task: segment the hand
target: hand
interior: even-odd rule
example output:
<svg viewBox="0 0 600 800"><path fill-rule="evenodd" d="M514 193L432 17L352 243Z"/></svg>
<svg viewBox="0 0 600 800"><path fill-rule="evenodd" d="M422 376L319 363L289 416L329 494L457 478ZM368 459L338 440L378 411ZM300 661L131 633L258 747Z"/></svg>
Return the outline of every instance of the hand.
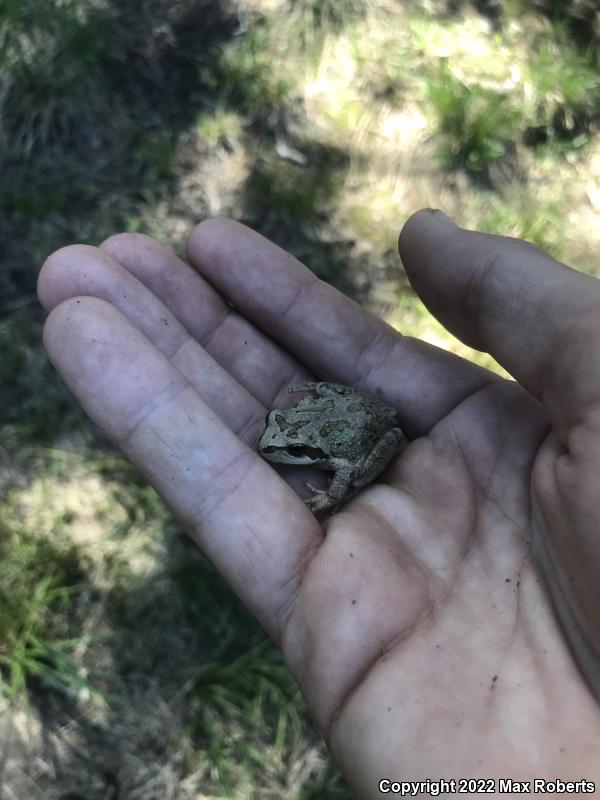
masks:
<svg viewBox="0 0 600 800"><path fill-rule="evenodd" d="M38 293L49 314L44 334L48 354L90 416L145 475L280 647L336 760L359 798L377 798L379 778L510 777L600 778L600 310L600 281L568 269L526 242L462 231L440 212L423 211L410 218L400 237L400 252L414 288L436 316L465 343L491 353L519 382L507 381L456 356L397 333L314 276L291 256L239 223L218 219L202 222L187 242L190 266L144 235L116 235L97 248L77 244L56 252L43 264ZM291 403L286 388L312 376L356 386L396 403L404 430L413 441L378 483L366 489L321 526L295 493L301 477L292 471L285 480L253 451L267 410Z"/></svg>

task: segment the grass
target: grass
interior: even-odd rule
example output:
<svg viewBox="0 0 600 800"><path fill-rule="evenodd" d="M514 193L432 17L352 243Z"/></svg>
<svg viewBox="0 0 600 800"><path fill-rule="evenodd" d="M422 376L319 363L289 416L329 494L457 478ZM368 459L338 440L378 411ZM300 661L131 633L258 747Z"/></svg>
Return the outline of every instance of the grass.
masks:
<svg viewBox="0 0 600 800"><path fill-rule="evenodd" d="M594 134L600 115L600 75L595 59L594 49L590 47L582 54L570 43L565 23L555 25L550 35L547 33L534 43L528 66L528 76L533 90L530 105L530 125L544 143L550 143L564 152L587 144Z"/></svg>
<svg viewBox="0 0 600 800"><path fill-rule="evenodd" d="M511 141L520 120L519 110L510 104L507 94L486 88L477 83L467 85L453 74L446 64L442 64L427 84L429 102L436 116L442 142L438 151L442 164L452 168L462 168L472 171L480 171L505 154L507 143Z"/></svg>
<svg viewBox="0 0 600 800"><path fill-rule="evenodd" d="M228 111L224 105L220 104L215 108L199 114L197 122L197 131L200 138L205 144L210 153L216 152L220 147L233 148L239 146L242 136L242 117L237 113Z"/></svg>
<svg viewBox="0 0 600 800"><path fill-rule="evenodd" d="M199 762L208 763L214 778L225 791L233 785L252 785L256 771L283 773L287 757L300 746L305 729L297 700L297 688L277 653L263 641L249 649L233 661L222 660L205 664L194 670L186 685L185 699L189 706L191 721L189 733L202 747ZM267 751L257 744L272 740L272 745Z"/></svg>
<svg viewBox="0 0 600 800"><path fill-rule="evenodd" d="M100 64L106 39L111 35L109 15L72 0L58 4L39 6L30 2L18 3L5 0L2 4L3 34L1 51L3 63L10 66L3 74L3 107L6 117L7 147L14 152L31 153L37 145L47 146L58 140L72 136L82 121L88 122L98 109L88 103L90 93L97 90L96 71ZM89 116L84 121L81 117L81 109Z"/></svg>
<svg viewBox="0 0 600 800"><path fill-rule="evenodd" d="M338 36L352 25L363 20L367 12L367 4L365 0L293 0L290 4L294 26L298 36L297 46L309 72L317 69L328 41Z"/></svg>
<svg viewBox="0 0 600 800"><path fill-rule="evenodd" d="M3 355L0 361L0 383L2 387L0 406L3 446L19 449L25 446L50 444L63 432L81 427L83 416L56 380L54 371L40 346L40 317L31 315L27 306L0 320L0 351Z"/></svg>
<svg viewBox="0 0 600 800"><path fill-rule="evenodd" d="M82 667L73 654L79 639L69 637L71 625L67 621L73 618L75 595L85 580L79 553L73 546L56 547L27 528L23 529L6 510L0 519L0 532L2 567L0 574L0 695L6 700L17 702L31 693L40 681L46 689L69 691L89 689L90 685L82 675ZM5 505L10 509L12 504L9 497Z"/></svg>
<svg viewBox="0 0 600 800"><path fill-rule="evenodd" d="M592 48L581 54L569 40L565 24L557 24L535 36L531 50L521 68L527 79L523 82L514 82L505 91L483 85L471 78L464 80L452 71L446 58L440 58L427 82L427 96L435 116L441 141L437 152L443 164L453 169L460 168L470 171L481 171L506 154L507 146L513 147L522 143L551 146L556 154L571 152L586 145L594 135L600 112L600 73L594 62L595 56Z"/></svg>
<svg viewBox="0 0 600 800"><path fill-rule="evenodd" d="M235 108L243 115L253 117L263 116L276 109L284 102L291 89L289 77L272 69L271 51L276 44L272 25L266 17L258 16L245 35L242 47L234 40L221 48L216 63L204 68L203 77L206 83L226 106Z"/></svg>
<svg viewBox="0 0 600 800"><path fill-rule="evenodd" d="M0 0L0 106L2 110L0 234L4 237L0 275L0 550L0 673L4 704L15 712L26 706L29 721L44 719L45 735L61 753L61 787L50 785L41 742L30 741L29 761L38 791L80 792L96 785L100 798L113 786L160 798L213 797L347 800L348 792L326 755L279 655L225 583L174 522L152 489L89 425L50 366L40 346L42 314L33 301L36 272L48 252L70 241L98 242L118 229L141 230L182 251L182 241L193 224L213 211L243 220L291 251L318 274L409 335L416 335L498 370L490 356L474 354L435 323L409 289L397 259L396 240L401 223L417 206L442 206L466 226L527 239L580 268L592 269L597 251L598 215L589 183L598 177L598 37L581 35L580 20L589 20L587 3L507 2L496 27L473 10L441 19L419 2L368 4L359 0L297 1L248 0L242 13L216 3L200 15L198 2L156 3L150 17L137 5L71 0L47 4ZM61 737L66 724L73 737L67 747Z"/></svg>
<svg viewBox="0 0 600 800"><path fill-rule="evenodd" d="M559 202L544 204L542 208L536 205L532 200L528 199L527 203L505 203L499 202L479 217L477 229L487 233L496 233L526 240L545 250L558 259L563 258L567 255L564 251L560 234L562 209Z"/></svg>

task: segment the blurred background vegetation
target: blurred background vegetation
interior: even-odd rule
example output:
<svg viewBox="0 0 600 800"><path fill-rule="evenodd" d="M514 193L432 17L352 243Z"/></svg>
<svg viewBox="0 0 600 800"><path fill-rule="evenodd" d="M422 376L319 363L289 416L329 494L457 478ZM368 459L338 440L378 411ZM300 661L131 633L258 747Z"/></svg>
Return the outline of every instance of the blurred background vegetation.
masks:
<svg viewBox="0 0 600 800"><path fill-rule="evenodd" d="M0 781L8 798L174 800L227 797L341 800L349 796L307 719L301 700L278 655L205 559L192 547L155 495L88 423L48 364L39 342L43 315L35 299L36 274L49 252L74 241L96 244L116 231L143 231L183 253L184 239L195 222L222 214L245 222L292 252L318 274L403 331L494 366L488 356L471 353L434 322L411 291L397 257L396 236L408 215L422 206L441 207L466 226L528 239L578 268L596 274L600 224L600 16L596 0L248 0L239 3L202 0L0 0L0 702Z"/></svg>

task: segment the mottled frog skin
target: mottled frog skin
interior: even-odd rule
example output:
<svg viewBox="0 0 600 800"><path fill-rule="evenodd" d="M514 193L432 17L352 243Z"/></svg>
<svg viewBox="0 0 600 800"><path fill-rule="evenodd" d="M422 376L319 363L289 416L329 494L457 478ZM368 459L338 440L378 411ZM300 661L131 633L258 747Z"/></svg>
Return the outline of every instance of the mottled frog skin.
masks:
<svg viewBox="0 0 600 800"><path fill-rule="evenodd" d="M287 389L290 393L305 392L305 396L294 406L286 410L273 410L267 415L265 428L258 441L258 452L269 461L287 464L306 465L335 472L327 490L318 489L306 482L313 494L305 502L313 512L336 510L357 491L377 478L402 447L405 437L399 426L396 411L392 406L372 396L340 384L324 382L307 382Z"/></svg>

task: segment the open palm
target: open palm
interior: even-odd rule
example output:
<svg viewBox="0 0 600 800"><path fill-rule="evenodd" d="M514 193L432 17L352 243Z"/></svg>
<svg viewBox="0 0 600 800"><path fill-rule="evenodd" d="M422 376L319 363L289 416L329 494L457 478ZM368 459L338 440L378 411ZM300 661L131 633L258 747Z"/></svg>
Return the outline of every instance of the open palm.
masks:
<svg viewBox="0 0 600 800"><path fill-rule="evenodd" d="M317 279L296 260L243 225L215 218L195 228L187 245L191 267L148 237L126 234L112 237L99 248L76 245L57 251L44 263L39 282L40 299L50 313L44 333L47 352L90 416L142 471L279 645L334 756L359 797L380 797L378 781L470 776L600 778L600 444L600 282L571 270L524 242L463 231L438 212L423 211L406 223L399 247L413 286L436 316L463 341L493 354L519 382L508 381L444 351L402 336ZM297 497L305 474L292 470L277 472L254 452L267 410L294 403L286 388L313 376L358 387L394 404L411 443L381 478L321 525Z"/></svg>

